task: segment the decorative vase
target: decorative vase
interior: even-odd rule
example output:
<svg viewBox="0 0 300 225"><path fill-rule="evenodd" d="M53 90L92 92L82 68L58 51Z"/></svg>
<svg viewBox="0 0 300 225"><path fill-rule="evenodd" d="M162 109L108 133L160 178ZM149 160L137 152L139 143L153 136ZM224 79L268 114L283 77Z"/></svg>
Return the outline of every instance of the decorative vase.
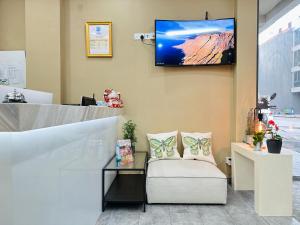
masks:
<svg viewBox="0 0 300 225"><path fill-rule="evenodd" d="M261 151L262 143L263 142L258 142L255 146L254 150L257 151Z"/></svg>
<svg viewBox="0 0 300 225"><path fill-rule="evenodd" d="M269 153L280 154L282 145L282 140L268 139L267 142L268 151Z"/></svg>
<svg viewBox="0 0 300 225"><path fill-rule="evenodd" d="M245 135L244 138L244 142L250 145L252 145L253 141L253 135Z"/></svg>

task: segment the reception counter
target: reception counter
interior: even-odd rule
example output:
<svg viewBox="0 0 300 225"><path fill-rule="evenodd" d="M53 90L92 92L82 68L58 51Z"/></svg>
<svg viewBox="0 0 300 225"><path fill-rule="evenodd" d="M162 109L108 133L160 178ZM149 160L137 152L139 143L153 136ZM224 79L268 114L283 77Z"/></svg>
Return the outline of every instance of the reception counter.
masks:
<svg viewBox="0 0 300 225"><path fill-rule="evenodd" d="M73 106L26 104L0 104L0 181L1 185L0 192L0 224L11 225L94 225L101 211L101 170L105 163L113 156L115 144L117 139L118 121L118 116L122 114L123 110L91 106L87 107ZM112 180L113 173L107 178Z"/></svg>
<svg viewBox="0 0 300 225"><path fill-rule="evenodd" d="M0 104L0 131L24 131L43 128L56 126L73 123L86 121L110 117L117 116L122 112L122 109L105 107L91 106L86 107L82 106L53 105L53 104Z"/></svg>

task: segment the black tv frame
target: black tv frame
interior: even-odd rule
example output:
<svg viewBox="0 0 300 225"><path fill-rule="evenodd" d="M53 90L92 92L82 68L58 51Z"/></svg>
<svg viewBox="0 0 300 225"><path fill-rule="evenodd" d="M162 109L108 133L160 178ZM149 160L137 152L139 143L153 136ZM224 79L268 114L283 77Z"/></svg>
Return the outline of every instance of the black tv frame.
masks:
<svg viewBox="0 0 300 225"><path fill-rule="evenodd" d="M210 64L204 64L186 65L182 65L184 64L179 65L161 64L157 64L157 40L155 37L155 66L162 67L189 67L208 66L214 66L235 65L237 59L236 58L237 56L236 51L237 45L236 26L236 19L235 17L232 17L228 18L213 19L205 20L173 20L159 19L155 19L154 23L155 31L155 36L156 34L156 22L159 21L176 21L180 22L195 21L215 21L220 20L233 19L234 21L234 45L235 43L234 52L234 61L231 63Z"/></svg>

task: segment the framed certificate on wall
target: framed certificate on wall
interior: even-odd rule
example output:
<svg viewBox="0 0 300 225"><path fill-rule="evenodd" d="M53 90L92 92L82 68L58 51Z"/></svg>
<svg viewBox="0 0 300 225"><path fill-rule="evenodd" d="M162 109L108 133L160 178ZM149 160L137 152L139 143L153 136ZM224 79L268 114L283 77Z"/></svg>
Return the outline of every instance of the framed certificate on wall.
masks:
<svg viewBox="0 0 300 225"><path fill-rule="evenodd" d="M86 51L87 57L112 57L112 22L87 22L85 26L86 32Z"/></svg>

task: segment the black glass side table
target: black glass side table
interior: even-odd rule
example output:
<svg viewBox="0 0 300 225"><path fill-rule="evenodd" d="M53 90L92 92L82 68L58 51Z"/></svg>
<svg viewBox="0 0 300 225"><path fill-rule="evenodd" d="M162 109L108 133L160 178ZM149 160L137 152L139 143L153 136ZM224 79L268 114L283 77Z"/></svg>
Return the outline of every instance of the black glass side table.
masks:
<svg viewBox="0 0 300 225"><path fill-rule="evenodd" d="M134 155L134 162L127 165L122 166L116 163L116 156L112 157L108 163L103 167L102 172L102 211L106 211L105 210L106 205L111 203L114 204L143 204L143 210L145 213L146 195L146 181L147 159L147 152L136 152ZM111 185L105 194L105 175L107 171L116 171L116 175ZM120 171L131 171L128 173L124 172L120 173ZM133 171L134 173L130 173Z"/></svg>

